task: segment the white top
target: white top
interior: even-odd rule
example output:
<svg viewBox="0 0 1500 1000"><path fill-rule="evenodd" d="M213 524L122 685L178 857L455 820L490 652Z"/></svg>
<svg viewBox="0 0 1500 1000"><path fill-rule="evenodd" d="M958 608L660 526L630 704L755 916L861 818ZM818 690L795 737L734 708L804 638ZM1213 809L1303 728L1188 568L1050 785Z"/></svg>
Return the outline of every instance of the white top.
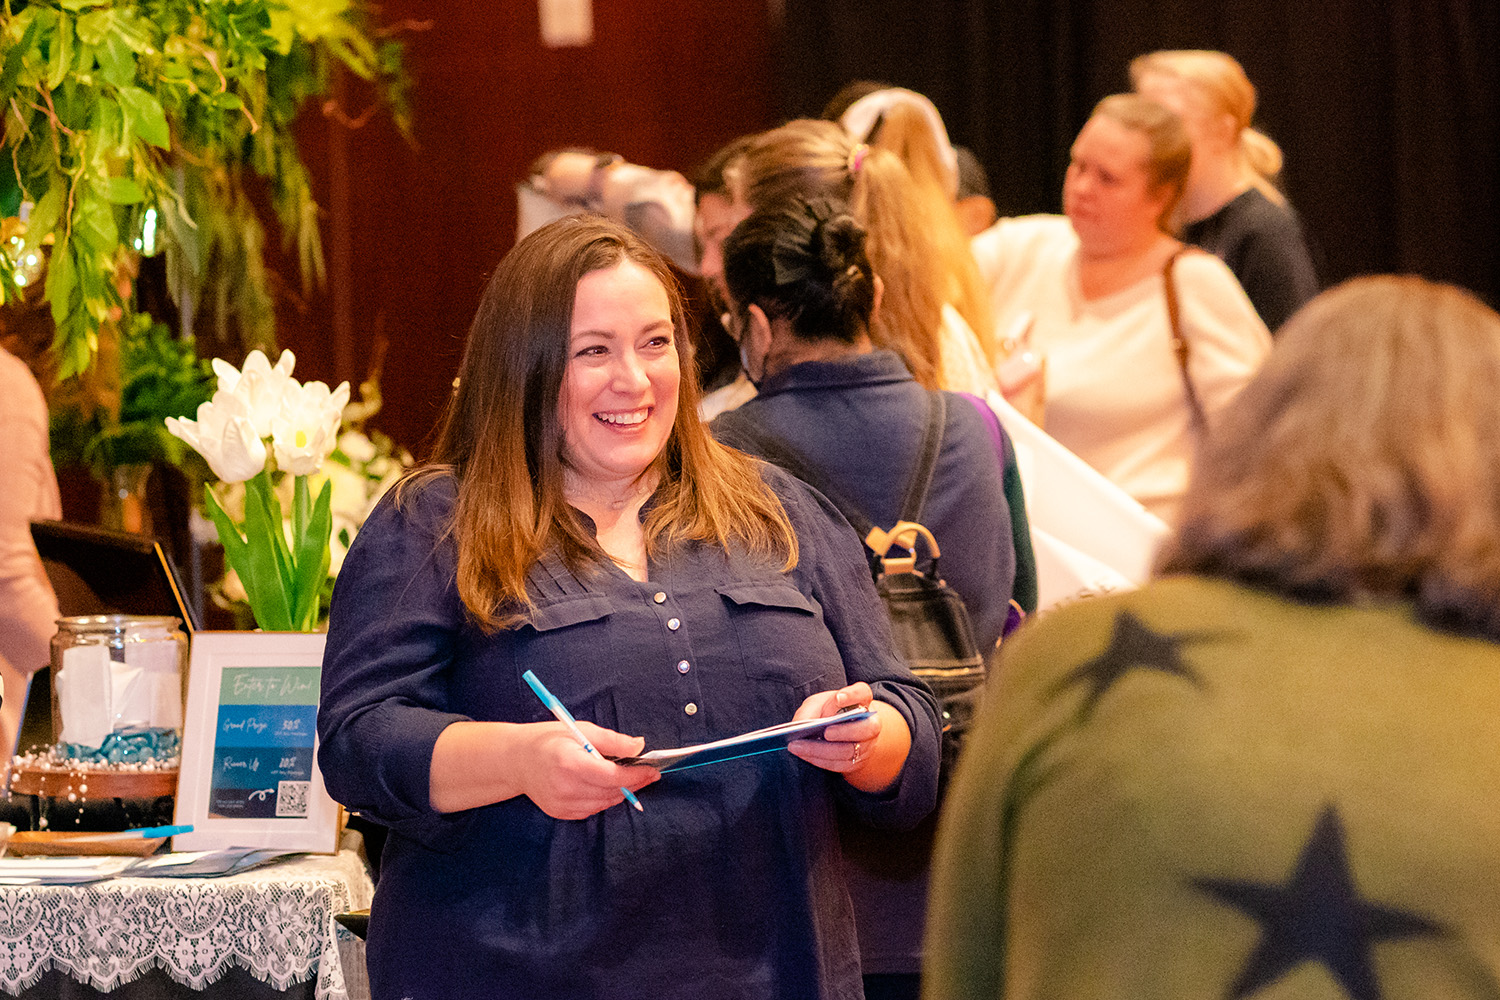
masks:
<svg viewBox="0 0 1500 1000"><path fill-rule="evenodd" d="M49 662L51 638L55 632L59 609L31 537L29 523L33 519L60 519L62 515L58 486L49 456L48 415L42 391L26 364L0 347L0 469L6 480L0 492L0 677L3 681L3 704L0 713L0 759L9 760L20 721L28 676Z"/></svg>
<svg viewBox="0 0 1500 1000"><path fill-rule="evenodd" d="M999 383L991 363L974 331L951 304L944 304L942 311L942 321L939 328L939 361L938 380L940 388L948 391L969 393L981 396L999 389Z"/></svg>
<svg viewBox="0 0 1500 1000"><path fill-rule="evenodd" d="M1090 301L1082 298L1077 269L1078 240L1067 217L1040 215L1005 219L973 238L972 248L991 295L998 331L1012 332L1030 321L1032 346L1046 357L1045 430L1167 523L1174 524L1177 503L1186 487L1194 442L1190 411L1173 347L1162 276L1156 273L1119 292ZM1194 251L1179 258L1174 270L1184 336L1190 347L1189 372L1209 420L1250 380L1272 347L1269 333L1231 272L1218 258Z"/></svg>

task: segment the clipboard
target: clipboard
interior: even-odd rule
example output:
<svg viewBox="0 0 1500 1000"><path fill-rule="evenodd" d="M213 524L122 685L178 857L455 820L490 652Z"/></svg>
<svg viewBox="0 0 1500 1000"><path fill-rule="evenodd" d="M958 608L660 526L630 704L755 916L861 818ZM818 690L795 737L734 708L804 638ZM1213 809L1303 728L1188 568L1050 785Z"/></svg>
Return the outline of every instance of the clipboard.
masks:
<svg viewBox="0 0 1500 1000"><path fill-rule="evenodd" d="M663 773L708 765L783 749L791 742L798 739L818 739L829 726L873 718L876 712L871 708L849 708L829 717L788 722L713 742L674 749L655 750L633 757L611 758L615 763L630 766L654 766Z"/></svg>

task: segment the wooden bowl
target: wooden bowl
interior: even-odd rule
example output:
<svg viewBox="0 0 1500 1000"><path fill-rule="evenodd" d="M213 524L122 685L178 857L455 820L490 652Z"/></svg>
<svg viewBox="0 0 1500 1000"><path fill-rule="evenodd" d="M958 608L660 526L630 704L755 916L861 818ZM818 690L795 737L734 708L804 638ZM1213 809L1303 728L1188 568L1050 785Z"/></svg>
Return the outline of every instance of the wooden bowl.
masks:
<svg viewBox="0 0 1500 1000"><path fill-rule="evenodd" d="M91 800L116 798L149 799L175 795L178 778L177 769L135 771L80 768L71 770L17 766L12 769L11 786L12 793L66 799L71 795L80 800Z"/></svg>

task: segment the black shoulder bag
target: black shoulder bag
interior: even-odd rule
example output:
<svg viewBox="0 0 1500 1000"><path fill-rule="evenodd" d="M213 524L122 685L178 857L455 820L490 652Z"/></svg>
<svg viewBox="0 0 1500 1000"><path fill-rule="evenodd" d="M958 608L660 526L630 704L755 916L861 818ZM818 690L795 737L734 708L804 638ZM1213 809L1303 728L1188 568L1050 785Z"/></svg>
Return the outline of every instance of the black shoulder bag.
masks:
<svg viewBox="0 0 1500 1000"><path fill-rule="evenodd" d="M890 619L896 650L914 674L928 684L940 702L944 735L942 753L945 778L959 754L964 736L977 709L987 672L985 658L977 646L967 608L960 596L948 586L938 573L939 546L929 529L920 523L921 512L930 485L946 418L946 397L940 392L931 392L922 450L896 525L887 530L878 528L829 484L825 476L785 442L746 422L735 421L729 438L819 490L844 515L864 541L875 584ZM919 567L917 553L919 538L929 557L925 567Z"/></svg>

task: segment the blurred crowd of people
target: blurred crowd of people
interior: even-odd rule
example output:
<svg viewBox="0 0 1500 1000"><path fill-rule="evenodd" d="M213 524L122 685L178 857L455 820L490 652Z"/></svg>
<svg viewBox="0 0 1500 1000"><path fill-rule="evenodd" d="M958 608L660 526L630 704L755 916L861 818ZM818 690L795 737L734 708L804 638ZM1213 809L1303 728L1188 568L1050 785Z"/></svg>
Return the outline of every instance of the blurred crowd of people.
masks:
<svg viewBox="0 0 1500 1000"><path fill-rule="evenodd" d="M1497 811L1469 806L1475 791L1493 787L1500 581L1492 552L1500 500L1489 442L1494 408L1476 389L1500 354L1500 318L1463 292L1407 277L1357 280L1321 296L1309 240L1278 182L1282 152L1254 123L1257 93L1238 62L1220 51L1158 51L1129 65L1131 91L1102 99L1073 142L1057 214L998 219L983 167L951 139L933 102L910 90L857 81L832 99L820 120L800 120L729 143L692 180L578 149L540 159L525 191L625 222L703 282L709 304L701 413L721 441L774 462L784 449L817 468L818 481L880 525L894 521L919 457L928 398L950 399L925 520L945 549L946 579L968 604L986 649L1003 639L1006 606L1046 611L997 653L982 729L946 805L933 903L926 893L934 823L883 835L844 823L841 839L867 997L1243 996L1312 962L1354 996L1401 995L1428 976L1466 997L1500 986L1491 919L1494 880L1468 878L1494 866ZM1069 507L1050 474L1026 477L1032 465L1077 460L1108 484L1092 487L1141 524L1161 581L1049 612L1057 593L1099 591L1032 545L1028 513ZM1443 939L1425 952L1371 954L1381 937ZM1016 464L1014 434L1047 447ZM1407 779L1422 767L1453 777L1423 786Z"/></svg>
<svg viewBox="0 0 1500 1000"><path fill-rule="evenodd" d="M370 981L376 997L1036 998L1423 996L1500 996L1500 411L1500 316L1465 291L1414 277L1360 277L1321 293L1308 238L1278 182L1282 153L1254 124L1257 92L1238 62L1221 51L1159 51L1129 64L1130 91L1101 99L1072 143L1057 213L998 218L985 171L921 93L871 82L850 83L822 113L728 143L689 177L583 147L545 153L519 188L521 239L494 271L474 319L433 455L384 497L350 548L333 596L318 720L319 767L334 798L388 830L369 932ZM26 531L29 519L59 515L36 379L0 344L0 431L10 483L0 500L0 744L12 743L27 675L43 664L57 609ZM958 601L990 677L954 768L955 718L895 644L873 532L915 519L938 545L911 551ZM826 724L781 752L677 771L653 768L641 752L718 741L791 720ZM538 678L579 718L570 728L534 692Z"/></svg>

